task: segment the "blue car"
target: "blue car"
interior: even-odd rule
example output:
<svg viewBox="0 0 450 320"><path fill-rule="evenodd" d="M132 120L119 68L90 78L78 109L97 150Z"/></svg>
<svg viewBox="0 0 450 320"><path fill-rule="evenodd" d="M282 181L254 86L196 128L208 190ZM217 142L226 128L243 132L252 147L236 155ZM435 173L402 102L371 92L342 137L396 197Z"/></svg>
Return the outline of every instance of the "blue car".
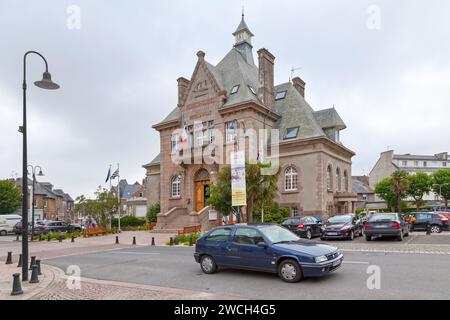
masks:
<svg viewBox="0 0 450 320"><path fill-rule="evenodd" d="M282 280L292 283L300 281L303 277L314 277L326 275L338 269L342 265L343 255L334 247L302 239L290 231L280 226L267 224L253 225L239 224L214 228L197 240L194 256L196 262L200 264L202 271L207 274L214 274L219 267L260 271L273 273L277 273Z"/></svg>

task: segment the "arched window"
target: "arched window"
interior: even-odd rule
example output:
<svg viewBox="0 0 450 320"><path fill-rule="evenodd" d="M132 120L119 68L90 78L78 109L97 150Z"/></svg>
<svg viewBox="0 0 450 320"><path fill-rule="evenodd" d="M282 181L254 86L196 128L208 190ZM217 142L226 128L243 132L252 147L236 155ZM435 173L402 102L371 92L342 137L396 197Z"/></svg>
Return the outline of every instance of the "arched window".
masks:
<svg viewBox="0 0 450 320"><path fill-rule="evenodd" d="M336 171L336 177L337 187L337 191L340 192L341 190L342 183L341 178L341 173L340 168L337 168Z"/></svg>
<svg viewBox="0 0 450 320"><path fill-rule="evenodd" d="M330 191L332 190L332 170L330 164L327 168L327 172L326 181L327 190Z"/></svg>
<svg viewBox="0 0 450 320"><path fill-rule="evenodd" d="M348 174L346 170L344 170L344 188L345 192L348 192L349 191L348 178Z"/></svg>
<svg viewBox="0 0 450 320"><path fill-rule="evenodd" d="M286 168L284 176L285 184L285 191L294 191L298 189L298 174L297 170L293 167L290 167Z"/></svg>
<svg viewBox="0 0 450 320"><path fill-rule="evenodd" d="M181 193L181 176L177 174L178 175L174 175L171 180L171 197L180 197Z"/></svg>

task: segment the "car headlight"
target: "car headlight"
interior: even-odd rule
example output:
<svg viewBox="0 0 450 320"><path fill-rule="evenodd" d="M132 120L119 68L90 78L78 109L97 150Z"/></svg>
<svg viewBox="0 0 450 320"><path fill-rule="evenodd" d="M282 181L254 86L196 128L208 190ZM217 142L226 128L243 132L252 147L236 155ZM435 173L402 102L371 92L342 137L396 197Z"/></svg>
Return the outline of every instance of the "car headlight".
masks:
<svg viewBox="0 0 450 320"><path fill-rule="evenodd" d="M324 255L316 257L315 256L315 261L316 263L320 263L328 260L326 256Z"/></svg>

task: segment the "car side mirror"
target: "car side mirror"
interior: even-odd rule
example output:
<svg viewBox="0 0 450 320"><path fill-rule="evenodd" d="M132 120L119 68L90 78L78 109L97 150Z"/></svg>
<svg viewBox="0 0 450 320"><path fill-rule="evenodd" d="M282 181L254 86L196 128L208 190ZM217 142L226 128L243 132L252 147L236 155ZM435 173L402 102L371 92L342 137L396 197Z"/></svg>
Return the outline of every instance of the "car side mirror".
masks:
<svg viewBox="0 0 450 320"><path fill-rule="evenodd" d="M258 242L257 245L258 247L263 248L267 248L267 244L264 242Z"/></svg>

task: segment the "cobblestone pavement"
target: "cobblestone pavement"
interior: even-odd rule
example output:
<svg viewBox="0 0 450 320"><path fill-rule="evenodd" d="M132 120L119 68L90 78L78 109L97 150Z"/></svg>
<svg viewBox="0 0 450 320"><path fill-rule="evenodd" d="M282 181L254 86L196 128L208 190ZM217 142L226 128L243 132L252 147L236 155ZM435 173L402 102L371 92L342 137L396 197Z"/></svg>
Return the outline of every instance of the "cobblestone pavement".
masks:
<svg viewBox="0 0 450 320"><path fill-rule="evenodd" d="M189 290L127 283L120 282L81 278L79 289L68 289L67 281L71 281L68 276L64 274L62 270L47 265L46 268L52 268L56 276L56 280L51 283L45 290L31 297L32 300L137 300L185 300L190 299L201 300L216 299L233 300L241 298L231 296L219 295Z"/></svg>

